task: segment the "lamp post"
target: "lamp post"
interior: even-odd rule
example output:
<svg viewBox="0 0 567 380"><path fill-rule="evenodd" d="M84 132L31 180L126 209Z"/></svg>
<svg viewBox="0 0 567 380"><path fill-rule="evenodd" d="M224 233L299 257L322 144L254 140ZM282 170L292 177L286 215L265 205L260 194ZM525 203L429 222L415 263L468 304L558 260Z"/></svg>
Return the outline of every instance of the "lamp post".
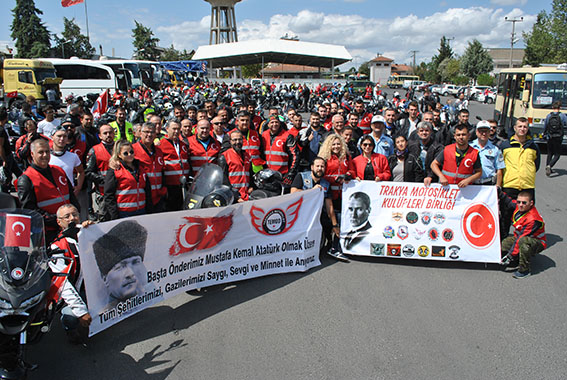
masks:
<svg viewBox="0 0 567 380"><path fill-rule="evenodd" d="M511 18L505 17L505 21L510 22L512 22L512 30L511 39L510 56L509 67L512 68L513 66L513 47L516 42L519 40L515 38L515 24L518 22L523 22L523 15L522 17L516 18Z"/></svg>
<svg viewBox="0 0 567 380"><path fill-rule="evenodd" d="M65 59L64 45L67 43L71 42L71 40L65 40L61 42L62 56L63 59Z"/></svg>

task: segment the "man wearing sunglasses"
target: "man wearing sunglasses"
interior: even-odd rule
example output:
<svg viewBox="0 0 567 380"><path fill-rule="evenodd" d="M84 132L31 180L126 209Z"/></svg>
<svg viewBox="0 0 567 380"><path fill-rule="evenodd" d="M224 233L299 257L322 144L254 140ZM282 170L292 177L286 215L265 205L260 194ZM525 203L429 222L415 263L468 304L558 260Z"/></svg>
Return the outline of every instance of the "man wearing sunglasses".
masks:
<svg viewBox="0 0 567 380"><path fill-rule="evenodd" d="M503 192L499 191L499 195L501 207L509 210L513 210L512 222L514 230L513 236L506 237L501 243L502 257L503 255L502 264L506 266L505 271L514 271L513 277L519 279L530 276L531 272L531 258L542 251L547 247L544 221L534 205L533 194L529 191L522 191L517 195L517 200L513 200Z"/></svg>

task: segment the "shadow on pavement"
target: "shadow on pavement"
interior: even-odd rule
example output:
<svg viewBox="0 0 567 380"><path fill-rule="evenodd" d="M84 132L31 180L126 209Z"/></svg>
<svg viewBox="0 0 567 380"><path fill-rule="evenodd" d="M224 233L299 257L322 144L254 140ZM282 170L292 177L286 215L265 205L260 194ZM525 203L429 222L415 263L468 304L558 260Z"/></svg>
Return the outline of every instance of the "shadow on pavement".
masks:
<svg viewBox="0 0 567 380"><path fill-rule="evenodd" d="M550 176L550 178L560 177L563 176L567 175L567 170L563 169L555 169L554 167L553 172Z"/></svg>
<svg viewBox="0 0 567 380"><path fill-rule="evenodd" d="M539 254L535 256L532 260L531 266L531 270L532 274L537 274L543 272L548 269L556 267L556 264L554 260L548 256L545 255L545 251L543 251L542 254Z"/></svg>
<svg viewBox="0 0 567 380"><path fill-rule="evenodd" d="M167 359L159 359L164 354L188 345L181 339L174 340L180 331L188 328L202 320L283 287L293 282L338 262L322 255L320 259L321 265L306 272L284 273L216 286L198 296L175 308L168 306L155 306L142 311L122 322L90 338L86 348L69 344L58 320L53 321L53 330L44 337L43 341L29 348L29 361L39 365L38 369L30 374L30 379L65 378L98 379L103 378L124 378L140 380L149 379L161 380L167 378L180 362L173 363ZM167 348L161 350L161 345L157 345L138 360L123 351L130 345L167 334L173 332L172 340ZM184 292L175 297L187 297ZM73 358L68 361L62 358Z"/></svg>
<svg viewBox="0 0 567 380"><path fill-rule="evenodd" d="M563 242L564 239L561 236L553 234L547 233L546 232L547 246L548 249L558 243Z"/></svg>
<svg viewBox="0 0 567 380"><path fill-rule="evenodd" d="M431 260L413 259L389 257L354 256L350 256L348 257L354 261L377 263L392 265L419 267L441 268L471 270L487 269L496 270L501 270L502 268L499 264L491 263L468 262L458 261L441 261Z"/></svg>

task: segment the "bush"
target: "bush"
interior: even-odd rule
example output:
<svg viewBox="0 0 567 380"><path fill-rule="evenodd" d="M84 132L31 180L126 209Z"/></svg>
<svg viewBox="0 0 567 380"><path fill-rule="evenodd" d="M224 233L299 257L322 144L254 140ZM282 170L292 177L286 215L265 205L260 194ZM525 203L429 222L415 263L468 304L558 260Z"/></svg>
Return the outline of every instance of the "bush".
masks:
<svg viewBox="0 0 567 380"><path fill-rule="evenodd" d="M494 77L493 77L489 74L482 74L477 77L477 84L480 86L493 86L494 82Z"/></svg>

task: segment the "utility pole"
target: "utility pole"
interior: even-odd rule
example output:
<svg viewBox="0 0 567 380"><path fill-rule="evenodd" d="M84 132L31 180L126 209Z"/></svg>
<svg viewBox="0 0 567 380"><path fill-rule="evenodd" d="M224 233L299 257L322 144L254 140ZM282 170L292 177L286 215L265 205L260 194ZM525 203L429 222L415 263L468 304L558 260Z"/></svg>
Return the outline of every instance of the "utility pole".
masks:
<svg viewBox="0 0 567 380"><path fill-rule="evenodd" d="M420 51L414 50L410 51L411 55L412 53L413 59L413 66L415 72L416 66L416 53Z"/></svg>
<svg viewBox="0 0 567 380"><path fill-rule="evenodd" d="M515 43L519 41L519 39L516 39L515 30L515 24L518 22L523 22L523 15L522 17L516 18L511 18L505 17L505 21L513 23L512 24L511 43L510 52L510 56L509 67L512 68L513 66L513 62L512 64L513 58L513 47Z"/></svg>

